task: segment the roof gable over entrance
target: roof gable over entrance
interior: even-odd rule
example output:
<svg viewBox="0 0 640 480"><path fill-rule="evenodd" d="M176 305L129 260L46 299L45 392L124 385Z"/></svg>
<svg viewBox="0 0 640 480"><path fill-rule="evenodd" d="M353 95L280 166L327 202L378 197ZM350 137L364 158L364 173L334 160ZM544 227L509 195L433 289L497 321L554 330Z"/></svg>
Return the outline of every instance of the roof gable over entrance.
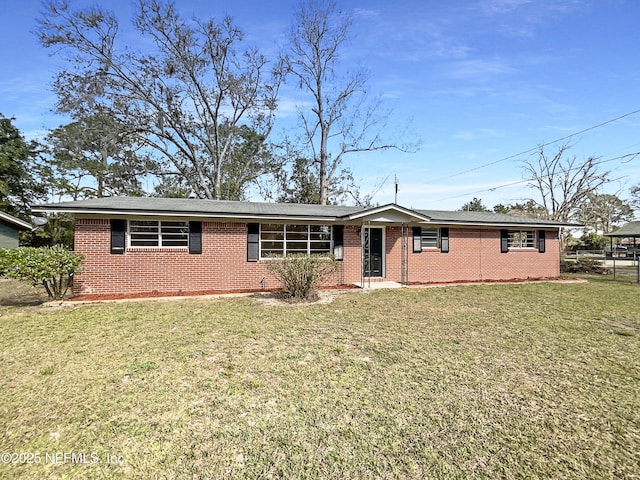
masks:
<svg viewBox="0 0 640 480"><path fill-rule="evenodd" d="M430 217L422 213L405 208L395 204L389 204L382 206L364 210L345 216L345 219L352 220L360 220L364 222L385 223L390 223L394 224L403 223L421 223L430 221Z"/></svg>

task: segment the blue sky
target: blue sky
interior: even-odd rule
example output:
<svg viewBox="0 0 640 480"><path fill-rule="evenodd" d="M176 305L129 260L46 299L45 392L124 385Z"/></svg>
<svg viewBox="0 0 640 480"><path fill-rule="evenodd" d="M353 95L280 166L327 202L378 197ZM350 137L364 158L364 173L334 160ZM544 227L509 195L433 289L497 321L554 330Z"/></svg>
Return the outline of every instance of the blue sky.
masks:
<svg viewBox="0 0 640 480"><path fill-rule="evenodd" d="M352 39L343 51L343 68L365 67L369 73L369 93L382 96L385 108L391 111L386 132L389 137L399 142L422 142L416 153L388 151L346 158L365 194L384 179L389 178L373 200L382 204L393 201L393 177L399 180L398 202L408 206L438 209L456 209L477 196L488 206L519 201L536 195L521 182L523 175L519 153L603 123L640 109L640 66L638 21L640 17L640 3L636 0L493 0L480 1L355 0L337 2L344 9L354 12ZM51 113L55 99L49 88L61 60L40 47L33 33L41 6L38 0L17 1L0 19L0 59L3 74L0 78L0 113L16 118L15 123L27 138L37 138L66 120ZM630 187L640 183L640 157L614 158L640 150L640 112L572 137L571 154L581 159L592 155L608 161L603 164L617 179L607 190L626 198ZM275 53L291 20L292 0L176 1L182 14L219 18L227 12L247 35L247 43L257 46L268 55ZM275 133L291 126L298 93L288 86L282 90L280 122ZM107 3L127 26L133 14L133 0L111 0ZM85 6L95 2L68 0L72 5Z"/></svg>

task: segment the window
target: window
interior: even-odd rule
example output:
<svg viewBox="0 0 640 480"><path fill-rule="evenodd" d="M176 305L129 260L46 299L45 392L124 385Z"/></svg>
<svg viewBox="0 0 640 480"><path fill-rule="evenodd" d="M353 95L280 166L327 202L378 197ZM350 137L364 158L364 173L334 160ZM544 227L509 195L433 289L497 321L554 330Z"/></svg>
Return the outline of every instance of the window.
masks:
<svg viewBox="0 0 640 480"><path fill-rule="evenodd" d="M438 248L438 244L439 228L428 228L422 227L421 232L421 248Z"/></svg>
<svg viewBox="0 0 640 480"><path fill-rule="evenodd" d="M510 230L508 233L508 247L516 249L521 248L535 248L535 232L532 230L528 230L518 231Z"/></svg>
<svg viewBox="0 0 640 480"><path fill-rule="evenodd" d="M160 242L162 247L187 247L189 244L189 224L186 222L160 222Z"/></svg>
<svg viewBox="0 0 640 480"><path fill-rule="evenodd" d="M131 220L129 224L129 241L131 247L189 247L189 223L180 221L135 221Z"/></svg>
<svg viewBox="0 0 640 480"><path fill-rule="evenodd" d="M261 257L265 258L279 256L285 256L288 254L300 254L315 255L326 254L331 252L331 227L326 225L273 224L261 224L260 234L261 248L260 246Z"/></svg>

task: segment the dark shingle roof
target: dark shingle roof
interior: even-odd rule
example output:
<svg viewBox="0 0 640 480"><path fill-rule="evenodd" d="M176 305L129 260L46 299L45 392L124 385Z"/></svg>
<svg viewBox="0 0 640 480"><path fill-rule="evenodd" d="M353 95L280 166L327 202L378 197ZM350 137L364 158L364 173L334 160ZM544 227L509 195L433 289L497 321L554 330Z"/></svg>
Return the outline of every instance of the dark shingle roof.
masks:
<svg viewBox="0 0 640 480"><path fill-rule="evenodd" d="M461 224L489 224L493 225L497 224L540 225L565 226L569 224L539 218L529 217L524 217L512 215L489 212L461 211L421 210L417 211L430 217L432 222L460 223Z"/></svg>
<svg viewBox="0 0 640 480"><path fill-rule="evenodd" d="M358 212L365 212L369 208L353 206L316 205L285 203L248 202L213 200L143 197L109 197L41 205L33 207L33 211L46 211L65 212L77 214L132 215L179 215L197 217L244 218L276 218L338 221ZM447 224L501 226L517 225L542 226L554 227L568 224L539 219L492 213L428 210L416 210L412 211L431 218L432 223ZM376 206L377 210L386 208ZM387 208L395 208L390 204Z"/></svg>
<svg viewBox="0 0 640 480"><path fill-rule="evenodd" d="M330 206L258 202L247 202L216 200L171 198L141 197L107 197L35 206L34 211L63 211L71 213L96 213L161 214L196 216L201 215L210 217L218 215L225 217L235 216L240 217L275 217L279 216L292 217L311 217L334 218L341 217L362 210L362 207Z"/></svg>
<svg viewBox="0 0 640 480"><path fill-rule="evenodd" d="M613 232L606 234L606 236L613 237L636 237L640 238L640 221L633 221L626 224L619 229Z"/></svg>

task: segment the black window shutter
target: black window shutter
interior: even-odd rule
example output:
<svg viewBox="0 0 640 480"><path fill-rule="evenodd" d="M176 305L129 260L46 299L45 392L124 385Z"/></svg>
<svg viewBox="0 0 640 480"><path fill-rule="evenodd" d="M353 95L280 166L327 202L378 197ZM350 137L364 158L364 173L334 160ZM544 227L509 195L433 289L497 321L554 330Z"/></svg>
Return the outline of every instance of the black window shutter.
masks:
<svg viewBox="0 0 640 480"><path fill-rule="evenodd" d="M538 232L538 247L539 253L545 253L546 251L546 233L543 229Z"/></svg>
<svg viewBox="0 0 640 480"><path fill-rule="evenodd" d="M449 228L440 228L441 242L441 250L440 248L441 253L448 253L449 251Z"/></svg>
<svg viewBox="0 0 640 480"><path fill-rule="evenodd" d="M413 232L413 253L418 253L422 252L422 247L421 238L422 228L420 227L414 227L412 228Z"/></svg>
<svg viewBox="0 0 640 480"><path fill-rule="evenodd" d="M202 254L202 222L198 221L189 221L189 254Z"/></svg>
<svg viewBox="0 0 640 480"><path fill-rule="evenodd" d="M344 225L334 225L333 228L334 252L336 259L340 261L344 259Z"/></svg>
<svg viewBox="0 0 640 480"><path fill-rule="evenodd" d="M507 253L509 249L508 246L508 230L501 230L501 253Z"/></svg>
<svg viewBox="0 0 640 480"><path fill-rule="evenodd" d="M111 219L110 222L111 231L110 254L124 254L125 250L126 234L126 229L127 221L123 219Z"/></svg>
<svg viewBox="0 0 640 480"><path fill-rule="evenodd" d="M258 223L247 223L247 262L257 262L259 259L259 232L260 228Z"/></svg>

